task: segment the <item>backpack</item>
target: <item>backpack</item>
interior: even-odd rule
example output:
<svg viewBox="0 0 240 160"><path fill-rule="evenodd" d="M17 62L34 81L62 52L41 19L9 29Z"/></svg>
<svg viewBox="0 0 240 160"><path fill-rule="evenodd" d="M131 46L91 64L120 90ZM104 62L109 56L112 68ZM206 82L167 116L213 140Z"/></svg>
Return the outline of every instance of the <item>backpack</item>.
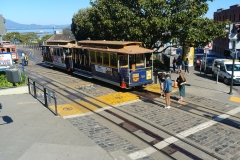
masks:
<svg viewBox="0 0 240 160"><path fill-rule="evenodd" d="M177 59L176 64L178 65L182 65L182 60L181 59Z"/></svg>

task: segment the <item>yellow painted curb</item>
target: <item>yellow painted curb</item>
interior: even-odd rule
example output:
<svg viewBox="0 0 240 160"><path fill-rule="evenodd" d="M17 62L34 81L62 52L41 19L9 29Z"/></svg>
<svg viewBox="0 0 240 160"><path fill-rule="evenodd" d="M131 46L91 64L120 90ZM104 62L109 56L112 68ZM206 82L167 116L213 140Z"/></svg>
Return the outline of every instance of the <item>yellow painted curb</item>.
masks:
<svg viewBox="0 0 240 160"><path fill-rule="evenodd" d="M230 99L230 101L236 102L240 103L240 98L239 97L231 96Z"/></svg>

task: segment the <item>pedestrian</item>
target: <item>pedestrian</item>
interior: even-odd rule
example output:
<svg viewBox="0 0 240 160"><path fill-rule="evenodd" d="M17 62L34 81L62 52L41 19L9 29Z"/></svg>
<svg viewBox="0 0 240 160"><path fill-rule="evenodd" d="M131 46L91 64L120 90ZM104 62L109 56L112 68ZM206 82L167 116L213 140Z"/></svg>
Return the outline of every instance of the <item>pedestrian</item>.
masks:
<svg viewBox="0 0 240 160"><path fill-rule="evenodd" d="M185 65L185 74L188 73L189 75L189 61L187 57L184 63Z"/></svg>
<svg viewBox="0 0 240 160"><path fill-rule="evenodd" d="M28 56L26 54L24 57L24 62L27 67L28 64Z"/></svg>
<svg viewBox="0 0 240 160"><path fill-rule="evenodd" d="M23 67L25 65L24 61L25 57L25 55L22 51L21 59Z"/></svg>
<svg viewBox="0 0 240 160"><path fill-rule="evenodd" d="M170 75L168 74L166 74L166 78L164 82L164 86L163 91L165 95L166 106L163 108L165 108L169 109L170 107L170 97L172 90L172 80L170 79Z"/></svg>
<svg viewBox="0 0 240 160"><path fill-rule="evenodd" d="M160 97L164 97L165 96L163 90L164 83L165 79L165 74L166 76L165 72L160 72L158 75L159 82L160 86Z"/></svg>
<svg viewBox="0 0 240 160"><path fill-rule="evenodd" d="M173 72L175 72L176 66L176 59L175 56L172 62L173 66Z"/></svg>
<svg viewBox="0 0 240 160"><path fill-rule="evenodd" d="M178 103L181 103L183 100L185 96L185 89L186 79L184 75L183 75L181 71L179 74L179 76L176 81L177 81L180 95L180 100L179 98Z"/></svg>
<svg viewBox="0 0 240 160"><path fill-rule="evenodd" d="M176 64L178 69L178 73L181 71L182 67L182 59L180 55L177 59Z"/></svg>

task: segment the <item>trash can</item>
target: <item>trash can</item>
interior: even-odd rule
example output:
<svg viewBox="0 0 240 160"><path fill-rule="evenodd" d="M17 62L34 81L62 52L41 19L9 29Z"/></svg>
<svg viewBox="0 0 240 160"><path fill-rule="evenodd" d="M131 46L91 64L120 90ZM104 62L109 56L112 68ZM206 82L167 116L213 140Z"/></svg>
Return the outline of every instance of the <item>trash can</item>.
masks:
<svg viewBox="0 0 240 160"><path fill-rule="evenodd" d="M10 68L12 69L7 69L6 72L7 81L13 83L21 83L22 81L22 79L20 71L18 68Z"/></svg>

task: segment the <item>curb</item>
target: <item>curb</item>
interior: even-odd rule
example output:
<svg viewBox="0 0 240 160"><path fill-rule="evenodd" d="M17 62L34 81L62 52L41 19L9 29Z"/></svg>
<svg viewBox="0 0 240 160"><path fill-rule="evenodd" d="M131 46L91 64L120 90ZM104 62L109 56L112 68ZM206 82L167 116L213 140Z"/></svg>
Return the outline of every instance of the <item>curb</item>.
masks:
<svg viewBox="0 0 240 160"><path fill-rule="evenodd" d="M20 87L8 88L0 89L0 95L9 95L20 94L24 94L28 93L28 86L22 86Z"/></svg>

